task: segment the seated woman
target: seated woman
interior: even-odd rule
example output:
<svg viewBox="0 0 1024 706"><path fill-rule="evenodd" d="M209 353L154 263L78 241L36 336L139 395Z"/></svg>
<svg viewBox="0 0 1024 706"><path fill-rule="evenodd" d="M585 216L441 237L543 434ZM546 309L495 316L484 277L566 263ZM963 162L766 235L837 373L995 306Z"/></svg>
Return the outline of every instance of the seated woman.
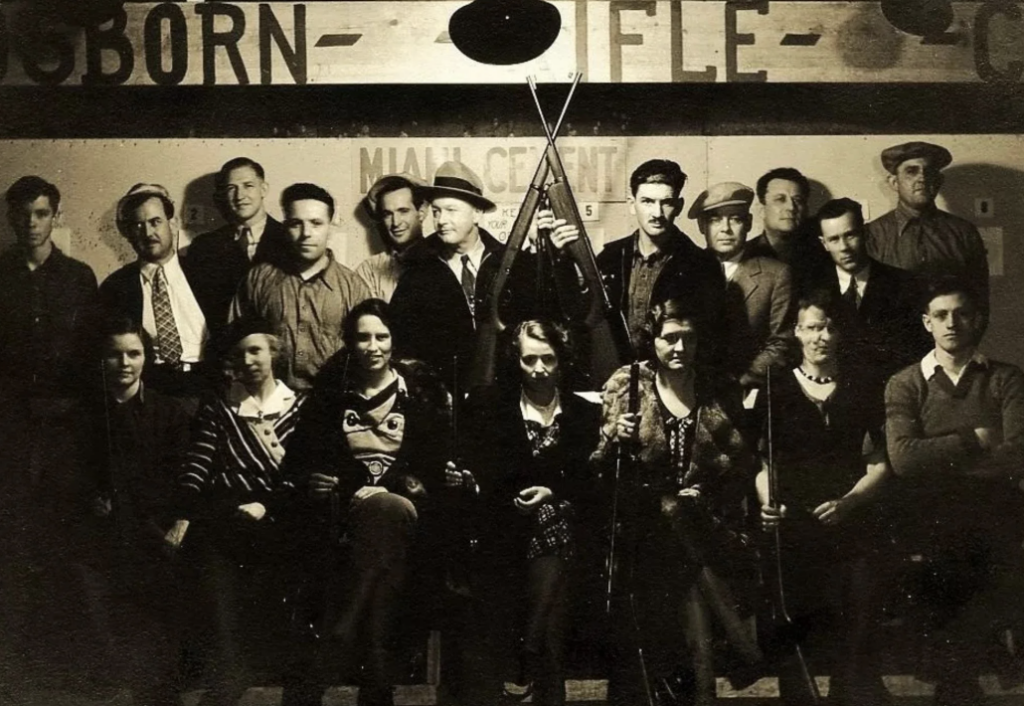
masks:
<svg viewBox="0 0 1024 706"><path fill-rule="evenodd" d="M286 516L296 488L282 473L281 464L306 398L302 392L294 392L273 374L276 362L283 359L280 341L265 322L243 319L232 325L225 337L235 378L224 396L203 402L195 416L189 449L177 480L177 519L164 538L171 548L179 548L196 590L196 603L189 610L208 651L206 670L211 683L200 703L227 706L235 704L247 688L246 659L287 636L287 617L281 605L285 590L281 582L291 560L276 518Z"/></svg>
<svg viewBox="0 0 1024 706"><path fill-rule="evenodd" d="M801 346L802 360L791 372L772 377L771 396L763 398L771 404L773 461L778 477L775 508L768 504L769 481L766 469L756 477L764 528L780 528L781 567L789 613L798 624L829 625L840 650L836 656L828 700L852 706L867 706L889 702L868 640L877 605L874 554L882 547L877 503L891 472L880 433L886 420L878 386L865 385L851 364L840 364L839 351L842 338L838 329L837 304L828 292L816 292L800 300L795 334ZM778 668L782 698L800 702L807 690L792 658L783 655ZM828 664L811 673L827 673ZM768 447L767 429L763 447Z"/></svg>
<svg viewBox="0 0 1024 706"><path fill-rule="evenodd" d="M146 363L153 358L151 340L143 328L128 318L115 317L102 322L98 333L103 387L102 396L95 400L93 446L96 454L92 461L99 489L93 512L99 518L98 547L105 596L103 616L97 623L102 626L113 652L110 662L123 668L123 679L133 693L136 703L170 706L178 704L176 681L178 661L178 602L181 598L178 576L162 549L164 535L171 523L174 480L187 444L189 418L177 400L145 387L141 379Z"/></svg>
<svg viewBox="0 0 1024 706"><path fill-rule="evenodd" d="M712 614L716 617L741 658L751 665L760 659L759 650L741 622L727 580L748 576L753 563L744 529L743 497L757 470L756 456L737 429L741 411L739 388L709 378L699 356L702 320L680 300L670 299L651 308L645 326L649 359L638 366L638 413L630 413L631 365L616 371L605 385L602 435L593 459L610 464L621 453L635 458L618 472L619 522L613 625L616 635L609 675L608 702L617 706L635 706L659 691L681 703L712 704L715 698L715 671L712 662Z"/></svg>
<svg viewBox="0 0 1024 706"><path fill-rule="evenodd" d="M533 704L556 706L565 702L564 655L569 609L570 578L578 551L577 517L591 484L588 459L597 442L600 407L570 393L566 383L573 363L569 336L563 328L545 321L529 320L517 326L508 355L508 371L497 387L469 401L466 427L471 429L470 476L454 474L453 483L478 488L477 510L486 520L479 524L481 615L473 628L487 639L475 659L488 683L481 684L482 697L492 701L501 694L504 677L500 662L521 640L522 679L532 683Z"/></svg>
<svg viewBox="0 0 1024 706"><path fill-rule="evenodd" d="M371 298L354 307L342 325L345 348L329 361L317 378L312 397L289 451L285 470L319 503L321 516L335 506L333 522L348 549L345 567L339 572L343 585L326 620L326 629L348 661L348 672L363 668L358 702L366 706L392 703L392 683L388 660L400 599L409 579L414 543L420 546L424 504L443 484L446 454L450 438L450 397L441 384L421 363L396 361L387 303ZM319 703L322 687L319 668L308 670L301 690L286 696L285 703ZM320 580L335 581L330 575Z"/></svg>

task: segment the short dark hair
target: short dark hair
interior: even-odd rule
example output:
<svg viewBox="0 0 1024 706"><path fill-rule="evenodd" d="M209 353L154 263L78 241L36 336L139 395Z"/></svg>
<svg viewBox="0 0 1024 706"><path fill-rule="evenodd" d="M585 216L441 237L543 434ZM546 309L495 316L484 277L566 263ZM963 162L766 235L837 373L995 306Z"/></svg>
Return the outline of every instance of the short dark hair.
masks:
<svg viewBox="0 0 1024 706"><path fill-rule="evenodd" d="M635 169L630 178L630 186L631 194L635 196L640 185L649 183L669 185L672 189L675 197L679 196L687 180L687 176L676 162L663 159L655 159L644 162Z"/></svg>
<svg viewBox="0 0 1024 706"><path fill-rule="evenodd" d="M927 314L931 303L935 299L942 296L958 294L968 299L975 308L979 308L981 301L978 288L969 280L960 276L952 275L939 275L927 280L924 286L920 306L922 313Z"/></svg>
<svg viewBox="0 0 1024 706"><path fill-rule="evenodd" d="M426 202L426 195L425 190L419 187L401 175L389 175L382 178L378 183L378 188L376 198L376 203L374 216L379 219L384 195L407 188L411 191L414 205L419 210Z"/></svg>
<svg viewBox="0 0 1024 706"><path fill-rule="evenodd" d="M850 213L854 217L855 225L858 229L862 229L864 225L863 209L860 203L850 198L842 197L844 198L833 199L825 203L818 211L816 217L819 227L822 221L835 219Z"/></svg>
<svg viewBox="0 0 1024 706"><path fill-rule="evenodd" d="M779 179L796 183L800 188L801 193L805 198L809 195L810 189L810 181L798 170L791 167L778 167L770 170L760 177L757 182L755 191L759 202L765 204L765 197L769 183L773 180Z"/></svg>
<svg viewBox="0 0 1024 706"><path fill-rule="evenodd" d="M704 323L702 314L695 304L687 299L677 297L666 299L651 306L648 311L640 331L638 348L642 358L650 360L654 360L654 340L660 335L664 325L668 320L689 321L695 326L698 336L698 357L701 349L699 342L704 329Z"/></svg>
<svg viewBox="0 0 1024 706"><path fill-rule="evenodd" d="M335 211L335 203L333 197L323 188L317 185L310 183L295 183L285 188L281 196L281 202L282 210L286 215L290 206L294 203L301 200L314 200L322 202L328 206L329 217L333 219Z"/></svg>
<svg viewBox="0 0 1024 706"><path fill-rule="evenodd" d="M560 369L560 383L564 388L573 377L575 368L575 352L574 343L569 331L563 325L544 319L533 319L524 321L518 325L514 331L508 346L506 363L509 371L518 370L518 362L521 351L520 342L521 337L528 337L549 344L557 357Z"/></svg>
<svg viewBox="0 0 1024 706"><path fill-rule="evenodd" d="M8 207L13 208L35 200L41 196L46 196L54 212L58 210L61 199L60 192L56 186L42 178L37 176L22 176L11 185L4 196Z"/></svg>
<svg viewBox="0 0 1024 706"><path fill-rule="evenodd" d="M362 317L371 315L379 318L392 334L394 342L394 329L388 303L378 298L371 298L363 301L353 307L343 321L342 326L342 340L346 349L350 351L355 347L358 323Z"/></svg>
<svg viewBox="0 0 1024 706"><path fill-rule="evenodd" d="M109 314L101 318L96 334L95 340L100 358L106 353L107 347L114 336L125 335L137 335L142 343L147 364L154 360L155 352L152 338L144 328L140 320L136 320L132 317L120 314Z"/></svg>
<svg viewBox="0 0 1024 706"><path fill-rule="evenodd" d="M175 208L174 204L168 197L161 193L152 191L144 191L126 196L120 206L119 211L124 216L126 223L130 214L151 199L156 199L161 202L165 215L169 219L174 218L175 212Z"/></svg>
<svg viewBox="0 0 1024 706"><path fill-rule="evenodd" d="M798 317L799 313L813 307L821 309L834 324L841 327L844 322L840 305L840 298L835 295L831 289L819 288L810 291L801 296L797 302L796 312Z"/></svg>
<svg viewBox="0 0 1024 706"><path fill-rule="evenodd" d="M218 191L225 188L227 179L231 171L240 168L247 167L253 169L254 171L261 180L265 180L265 171L262 165L249 157L242 156L231 159L223 164L220 169L215 178L215 183Z"/></svg>

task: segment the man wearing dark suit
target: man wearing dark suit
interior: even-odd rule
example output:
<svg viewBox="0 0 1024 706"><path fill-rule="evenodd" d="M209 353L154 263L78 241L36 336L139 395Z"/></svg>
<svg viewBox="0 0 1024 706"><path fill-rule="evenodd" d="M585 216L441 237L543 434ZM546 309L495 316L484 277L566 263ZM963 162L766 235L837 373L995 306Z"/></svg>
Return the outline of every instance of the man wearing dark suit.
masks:
<svg viewBox="0 0 1024 706"><path fill-rule="evenodd" d="M176 249L177 222L174 204L165 188L155 184L137 184L119 202L116 213L118 229L137 253L138 259L114 272L100 286L101 301L107 311L121 314L142 325L155 342L155 361L146 371L146 384L168 395L187 399L186 407L193 412L199 395L209 386L209 368L203 364L208 336L206 319L194 291L195 279L188 262L178 256Z"/></svg>
<svg viewBox="0 0 1024 706"><path fill-rule="evenodd" d="M819 269L808 279L806 289L827 289L843 299L843 309L847 318L844 328L844 348L850 360L872 375L874 382L882 384L894 373L924 355L930 347L927 338L921 334L911 281L905 272L868 257L862 206L847 197L828 201L818 212L817 218L821 232L820 239L834 266Z"/></svg>
<svg viewBox="0 0 1024 706"><path fill-rule="evenodd" d="M222 331L227 322L231 303L238 287L252 265L264 262L280 266L290 255L290 241L286 230L282 224L267 214L265 203L268 187L263 166L248 157L237 157L226 162L217 174L215 198L228 223L217 230L197 236L190 245L185 256L188 262L196 297L206 317L212 335Z"/></svg>
<svg viewBox="0 0 1024 706"><path fill-rule="evenodd" d="M696 218L708 244L708 251L714 254L721 265L726 281L724 307L725 326L722 369L736 377L746 390L764 384L768 368L783 369L785 365L795 318L790 267L777 260L752 254L746 248L746 238L751 226L750 208L755 193L747 186L733 182L725 182L713 186L699 196L690 211L690 218Z"/></svg>
<svg viewBox="0 0 1024 706"><path fill-rule="evenodd" d="M714 256L702 249L673 224L684 206L681 193L687 177L675 162L657 159L642 163L631 175L629 205L638 227L632 234L607 244L597 257L597 263L611 302L625 317L631 339L636 349L650 306L674 296L687 300L701 313L703 324L711 329L711 336L701 338L711 344L702 348L702 357L713 359L719 337L716 324L720 322L725 285L721 267Z"/></svg>

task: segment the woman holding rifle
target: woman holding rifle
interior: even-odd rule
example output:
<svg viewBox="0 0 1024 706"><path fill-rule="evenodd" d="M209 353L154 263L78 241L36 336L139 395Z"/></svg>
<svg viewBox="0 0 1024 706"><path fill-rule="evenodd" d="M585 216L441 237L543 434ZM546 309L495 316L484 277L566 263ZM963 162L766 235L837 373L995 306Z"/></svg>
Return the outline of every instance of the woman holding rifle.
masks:
<svg viewBox="0 0 1024 706"><path fill-rule="evenodd" d="M766 402L776 423L768 425L764 446L772 448L777 477L777 498L769 498L769 478L766 470L756 477L764 529L779 529L780 569L785 588L786 605L798 632L811 625L829 625L842 650L836 655L839 671L833 671L828 701L855 706L872 706L889 702L868 642L876 608L876 554L881 546L880 516L877 511L879 496L891 474L880 432L885 422L880 391L876 386L866 385L853 366L840 360L841 326L838 304L827 291L815 292L799 301L795 333L802 349L801 363L786 374L774 375ZM778 667L780 690L786 703L806 703L809 698L802 667L791 657L783 657Z"/></svg>
<svg viewBox="0 0 1024 706"><path fill-rule="evenodd" d="M700 355L703 320L681 300L671 299L650 308L644 329L648 360L636 366L637 383L630 385L631 365L618 370L605 385L601 440L593 458L610 464L621 452L635 459L630 468L620 467L617 483L619 534L612 568L618 578L611 587L618 650L610 670L609 703L619 706L650 704L663 695L679 703L712 704L715 698L715 672L712 660L712 619L717 619L744 662L752 665L760 659L759 651L743 626L728 582L749 577L753 561L744 525L743 496L756 471L756 457L736 427L741 414L739 389L709 378ZM640 405L631 413L630 387L635 387Z"/></svg>

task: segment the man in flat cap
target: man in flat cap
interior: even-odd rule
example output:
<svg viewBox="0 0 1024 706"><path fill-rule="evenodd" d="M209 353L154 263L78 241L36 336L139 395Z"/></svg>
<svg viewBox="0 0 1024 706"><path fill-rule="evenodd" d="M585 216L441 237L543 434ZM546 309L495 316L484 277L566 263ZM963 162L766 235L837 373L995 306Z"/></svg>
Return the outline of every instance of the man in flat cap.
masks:
<svg viewBox="0 0 1024 706"><path fill-rule="evenodd" d="M885 264L915 273L921 281L939 275L952 275L965 278L978 290L982 311L988 311L989 274L985 247L976 227L966 220L938 209L934 203L944 180L940 171L951 163L953 157L945 147L925 142L915 141L886 148L881 154L882 164L888 173L887 182L898 195L897 207L867 225L868 254L875 259Z"/></svg>
<svg viewBox="0 0 1024 706"><path fill-rule="evenodd" d="M481 226L484 213L494 210L495 204L483 195L482 183L475 173L463 164L453 161L442 164L436 171L431 186L426 189L436 231L412 247L404 257L406 269L391 300L396 345L403 353L427 362L448 381L453 380L457 355L459 378L465 383L476 352L476 328L504 252L504 246ZM529 289L521 277L512 276L510 280L515 311L507 312L506 325L513 329L521 315ZM518 258L514 272L522 271L523 258Z"/></svg>
<svg viewBox="0 0 1024 706"><path fill-rule="evenodd" d="M724 310L723 369L736 377L746 390L764 384L767 368L783 369L790 346L794 320L791 273L787 265L778 260L750 253L746 246L752 220L750 208L755 194L748 186L734 182L725 182L714 185L700 195L690 209L689 217L697 220L700 230L707 242L707 248L720 263L726 280Z"/></svg>
<svg viewBox="0 0 1024 706"><path fill-rule="evenodd" d="M387 301L391 300L404 268L404 258L410 247L423 239L422 228L427 215L428 207L425 190L428 185L422 179L406 173L383 176L371 186L364 201L365 207L379 228L385 245L385 251L368 257L356 269L356 273L367 283L373 297Z"/></svg>

